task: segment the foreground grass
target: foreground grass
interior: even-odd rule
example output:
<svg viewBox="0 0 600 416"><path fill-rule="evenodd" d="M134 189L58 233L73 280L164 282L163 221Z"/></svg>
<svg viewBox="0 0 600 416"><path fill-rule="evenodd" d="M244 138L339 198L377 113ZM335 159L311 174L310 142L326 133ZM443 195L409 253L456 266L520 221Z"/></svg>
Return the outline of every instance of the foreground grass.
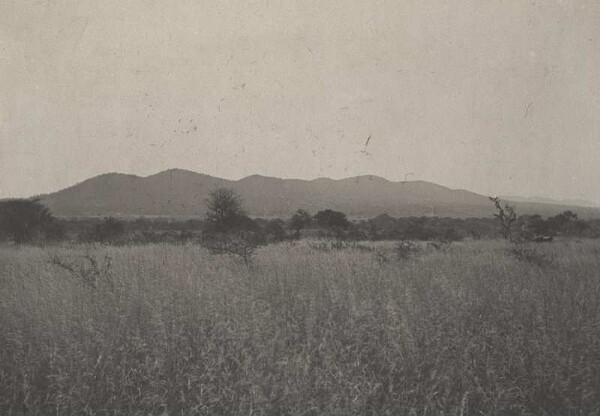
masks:
<svg viewBox="0 0 600 416"><path fill-rule="evenodd" d="M4 414L95 414L99 415L218 414L274 415L425 414L600 414L600 242L565 242L535 246L516 256L501 242L460 243L440 251L427 249L407 259L396 260L389 245L365 245L328 250L325 245L280 245L263 248L251 268L227 256L211 256L196 246L87 247L0 247L0 412ZM108 254L112 264L94 289L78 281L74 274L49 262L52 257L78 264L83 254L101 260Z"/></svg>

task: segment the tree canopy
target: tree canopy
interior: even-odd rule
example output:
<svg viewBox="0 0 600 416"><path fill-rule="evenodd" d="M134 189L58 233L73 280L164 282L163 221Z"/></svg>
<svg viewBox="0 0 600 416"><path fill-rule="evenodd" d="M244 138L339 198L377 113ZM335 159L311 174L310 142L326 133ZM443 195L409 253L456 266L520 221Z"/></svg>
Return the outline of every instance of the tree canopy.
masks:
<svg viewBox="0 0 600 416"><path fill-rule="evenodd" d="M350 224L345 214L341 212L335 211L330 209L326 209L318 212L314 217L315 220L320 227L332 229L332 228L336 228L347 229Z"/></svg>
<svg viewBox="0 0 600 416"><path fill-rule="evenodd" d="M207 210L206 217L209 229L216 232L229 232L238 227L244 223L245 215L241 199L233 190L222 187L218 187L210 193L210 197L205 202Z"/></svg>

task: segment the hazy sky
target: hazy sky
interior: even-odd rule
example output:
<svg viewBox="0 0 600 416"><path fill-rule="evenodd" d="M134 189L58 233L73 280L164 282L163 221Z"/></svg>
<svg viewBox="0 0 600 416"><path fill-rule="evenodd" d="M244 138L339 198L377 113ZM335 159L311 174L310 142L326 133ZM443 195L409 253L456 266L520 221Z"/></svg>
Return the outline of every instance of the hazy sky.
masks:
<svg viewBox="0 0 600 416"><path fill-rule="evenodd" d="M321 176L337 178L365 174L379 175L392 180L420 179L487 194L534 195L600 201L600 1L474 0L470 1L362 0L234 1L170 0L0 0L0 197L25 196L60 189L98 174L112 171L145 175L176 167L232 179L254 174L312 179Z"/></svg>

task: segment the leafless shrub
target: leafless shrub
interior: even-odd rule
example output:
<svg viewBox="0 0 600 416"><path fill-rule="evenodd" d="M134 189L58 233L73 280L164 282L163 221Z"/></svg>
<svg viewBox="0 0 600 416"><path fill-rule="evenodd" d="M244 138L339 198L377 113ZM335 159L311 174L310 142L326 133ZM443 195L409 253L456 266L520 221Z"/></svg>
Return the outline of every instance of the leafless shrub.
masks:
<svg viewBox="0 0 600 416"><path fill-rule="evenodd" d="M241 257L246 265L250 264L257 250L260 246L264 245L264 241L258 237L255 233L249 232L240 232L235 234L229 233L225 233L207 236L202 242L202 245L212 254L226 254Z"/></svg>
<svg viewBox="0 0 600 416"><path fill-rule="evenodd" d="M314 242L309 243L309 247L317 251L329 252L335 250L355 250L365 252L372 252L376 250L373 247L355 242L349 242L341 240L331 240L333 241L324 240L326 241Z"/></svg>
<svg viewBox="0 0 600 416"><path fill-rule="evenodd" d="M95 290L101 282L107 283L110 289L115 287L111 276L112 263L112 259L107 253L99 260L88 254L82 255L77 258L81 261L69 261L60 257L58 254L54 253L50 255L49 263L53 265L61 268L69 272L72 277L79 282Z"/></svg>
<svg viewBox="0 0 600 416"><path fill-rule="evenodd" d="M381 265L386 264L390 262L390 260L387 254L382 250L375 250L374 253L374 258L377 263Z"/></svg>
<svg viewBox="0 0 600 416"><path fill-rule="evenodd" d="M493 215L500 220L501 227L501 231L504 238L512 241L514 237L512 231L514 225L517 219L516 213L513 207L505 203L503 206L499 198L497 197L492 197L488 198L494 203L497 212Z"/></svg>
<svg viewBox="0 0 600 416"><path fill-rule="evenodd" d="M442 239L435 239L437 240L429 241L428 245L438 251L440 251L444 249L450 245L451 241L450 240Z"/></svg>
<svg viewBox="0 0 600 416"><path fill-rule="evenodd" d="M407 259L412 256L418 254L420 250L418 246L409 240L401 240L396 243L395 251L398 259L403 260Z"/></svg>
<svg viewBox="0 0 600 416"><path fill-rule="evenodd" d="M328 240L324 239L317 242L313 242L309 243L309 247L315 251L326 252L330 252L334 250L343 250L346 246L344 242L340 240Z"/></svg>
<svg viewBox="0 0 600 416"><path fill-rule="evenodd" d="M554 258L546 254L540 252L532 248L528 247L524 247L519 245L514 245L509 251L510 255L517 259L519 261L528 263L533 264L541 268L546 267L553 264Z"/></svg>

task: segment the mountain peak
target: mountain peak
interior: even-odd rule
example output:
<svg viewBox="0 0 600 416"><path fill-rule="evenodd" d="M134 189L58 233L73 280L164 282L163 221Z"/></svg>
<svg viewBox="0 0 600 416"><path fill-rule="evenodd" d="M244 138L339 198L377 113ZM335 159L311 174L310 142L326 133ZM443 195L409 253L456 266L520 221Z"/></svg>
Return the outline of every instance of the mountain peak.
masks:
<svg viewBox="0 0 600 416"><path fill-rule="evenodd" d="M194 175L207 176L190 170L181 169L177 168L171 168L173 169L168 169L148 176L145 178L157 177L161 176L182 175Z"/></svg>

